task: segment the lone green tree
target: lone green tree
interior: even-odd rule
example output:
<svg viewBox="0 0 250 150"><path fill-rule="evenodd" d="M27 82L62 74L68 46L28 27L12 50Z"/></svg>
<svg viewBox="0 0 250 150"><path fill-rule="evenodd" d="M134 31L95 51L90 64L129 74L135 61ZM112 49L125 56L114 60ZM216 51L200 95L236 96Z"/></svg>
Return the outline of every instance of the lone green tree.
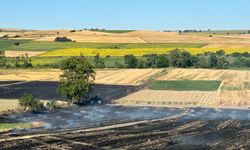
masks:
<svg viewBox="0 0 250 150"><path fill-rule="evenodd" d="M80 103L83 99L91 90L94 83L95 77L95 72L90 64L86 59L85 57L82 56L78 57L72 57L62 61L60 68L63 72L60 76L60 83L57 91L67 98L70 103L76 104Z"/></svg>

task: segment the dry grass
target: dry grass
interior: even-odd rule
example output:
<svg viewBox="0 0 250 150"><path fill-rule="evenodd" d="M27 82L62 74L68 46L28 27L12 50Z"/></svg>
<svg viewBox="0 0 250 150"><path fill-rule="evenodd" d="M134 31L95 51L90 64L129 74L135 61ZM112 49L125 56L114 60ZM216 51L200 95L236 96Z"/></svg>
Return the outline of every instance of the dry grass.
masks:
<svg viewBox="0 0 250 150"><path fill-rule="evenodd" d="M18 107L18 100L0 99L1 106L0 109L0 114L4 113L8 111L12 111L17 109Z"/></svg>
<svg viewBox="0 0 250 150"><path fill-rule="evenodd" d="M78 42L83 42L106 43L205 43L212 44L206 47L213 48L249 48L250 44L250 40L249 36L245 35L239 35L221 36L213 35L213 37L206 36L202 35L198 35L186 34L180 35L176 32L170 32L148 31L136 31L125 33L108 33L100 32L86 31L70 33L69 31L65 30L53 30L49 31L32 31L21 33L22 38L33 38L39 41L53 41L58 36L65 36L72 39ZM14 36L18 33L13 33Z"/></svg>
<svg viewBox="0 0 250 150"><path fill-rule="evenodd" d="M163 69L128 69L110 70L106 69L108 70L97 70L96 73L96 83L98 84L102 84L123 85L139 85L143 84L146 80L155 74L161 71ZM25 70L21 69L13 70L2 69L1 71L0 69L0 81L52 81L59 81L59 77L61 73L61 71L60 70L52 69L45 69L37 70L33 69L29 70Z"/></svg>
<svg viewBox="0 0 250 150"><path fill-rule="evenodd" d="M96 79L96 83L103 84L107 84L124 85L140 85L142 84L148 79L155 74L161 71L161 69L121 69L117 70L98 70L97 73Z"/></svg>
<svg viewBox="0 0 250 150"><path fill-rule="evenodd" d="M87 31L83 31L81 32L69 33L65 33L59 36L65 36L69 38L78 42L86 42L103 43L141 43L140 39L138 39L138 37L127 36L125 32L125 34L122 34L108 33L100 32ZM54 41L54 39L59 35L50 35L52 36L47 36L37 39L37 41Z"/></svg>
<svg viewBox="0 0 250 150"><path fill-rule="evenodd" d="M43 69L39 70L33 69L27 70L29 69L14 69L16 70L1 69L0 72L0 81L58 81L59 79L59 75L62 73L58 70L48 69Z"/></svg>
<svg viewBox="0 0 250 150"><path fill-rule="evenodd" d="M196 106L194 107L201 106L205 106L203 105L209 106L213 106L218 104L217 96L217 92L215 91L171 91L157 90L159 91L151 90L142 90L140 91L132 94L118 100L116 103L121 104L132 106L154 106L173 107L184 106L191 107Z"/></svg>

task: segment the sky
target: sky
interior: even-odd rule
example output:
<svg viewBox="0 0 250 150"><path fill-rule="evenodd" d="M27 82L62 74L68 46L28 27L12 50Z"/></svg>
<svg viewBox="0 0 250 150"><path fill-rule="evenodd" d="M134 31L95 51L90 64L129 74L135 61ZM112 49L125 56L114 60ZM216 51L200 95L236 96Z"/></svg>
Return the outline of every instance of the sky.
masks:
<svg viewBox="0 0 250 150"><path fill-rule="evenodd" d="M210 29L214 30L231 29L250 29L250 0L1 0L0 27L5 28L38 29L73 29L94 28L117 29L146 30L171 30L200 29L205 30Z"/></svg>

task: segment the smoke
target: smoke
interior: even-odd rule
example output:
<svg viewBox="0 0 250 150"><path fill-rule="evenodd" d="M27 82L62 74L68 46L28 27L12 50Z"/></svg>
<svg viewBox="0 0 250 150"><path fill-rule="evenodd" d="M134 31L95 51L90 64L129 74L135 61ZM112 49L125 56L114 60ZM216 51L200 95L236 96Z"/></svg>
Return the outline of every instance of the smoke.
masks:
<svg viewBox="0 0 250 150"><path fill-rule="evenodd" d="M204 120L222 120L226 119L241 120L250 120L250 110L236 110L216 109L194 108L183 109L177 108L156 108L132 107L112 106L106 105L101 106L95 106L83 107L73 106L69 108L65 109L52 111L48 111L43 113L35 114L28 113L24 114L16 114L9 116L13 119L22 122L41 122L45 123L44 129L64 129L83 128L96 127L107 124L118 123L123 123L135 121L148 120L157 119L174 116L185 112L189 113L182 119L185 120L195 119Z"/></svg>
<svg viewBox="0 0 250 150"><path fill-rule="evenodd" d="M250 119L250 110L245 110L227 109L221 109L203 108L194 108L190 111L192 112L185 118L188 119L194 119L211 120L244 120L249 121Z"/></svg>

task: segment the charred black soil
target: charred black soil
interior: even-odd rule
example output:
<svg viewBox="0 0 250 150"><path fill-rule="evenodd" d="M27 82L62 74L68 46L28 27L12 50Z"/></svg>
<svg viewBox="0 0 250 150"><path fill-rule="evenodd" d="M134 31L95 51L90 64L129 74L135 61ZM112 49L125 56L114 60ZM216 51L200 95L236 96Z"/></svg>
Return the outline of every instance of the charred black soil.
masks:
<svg viewBox="0 0 250 150"><path fill-rule="evenodd" d="M72 106L66 109L50 111L34 114L30 113L20 114L14 114L0 118L0 122L43 122L45 125L39 128L22 130L15 130L8 132L0 133L0 150L43 149L49 150L66 149L82 150L103 149L107 150L114 149L182 149L250 149L250 110L217 109L195 108L158 108L128 107L103 105L101 106L90 106L86 107ZM23 82L17 81L15 82L0 82L0 98L8 99L19 98L25 93L32 94L41 99L53 100L54 99L63 99L60 95L56 94L57 82ZM126 86L118 85L95 85L94 90L90 95L97 95L102 98L105 103L111 103L112 100L122 97L143 87Z"/></svg>
<svg viewBox="0 0 250 150"><path fill-rule="evenodd" d="M30 82L14 81L0 81L0 99L18 99L24 95L25 94L31 94L40 99L50 100L54 100L63 99L61 95L57 93L58 82L44 81L34 81ZM94 96L97 95L102 98L105 103L109 103L114 99L119 98L125 96L131 92L132 92L139 88L135 86L117 85L116 85L94 84L96 85L93 86L93 90L90 96Z"/></svg>
<svg viewBox="0 0 250 150"><path fill-rule="evenodd" d="M137 108L132 108L108 106L101 106L97 109L103 110L102 117L97 118L97 120L85 117L92 114L90 106L88 109L89 114L82 114L82 117L76 119L73 125L58 128L56 123L52 121L50 125L47 129L37 129L32 131L12 132L6 133L1 135L0 144L1 149L242 149L250 149L250 121L249 110L226 110L204 109L173 109ZM79 126L74 126L80 122L83 123ZM33 118L33 116L23 116L27 118ZM120 114L124 113L124 116L118 116ZM73 117L67 115L64 117ZM67 119L63 122L67 123ZM81 122L85 119L85 123ZM86 108L79 108L82 110ZM127 115L125 120L125 114ZM42 116L37 117L44 118Z"/></svg>

